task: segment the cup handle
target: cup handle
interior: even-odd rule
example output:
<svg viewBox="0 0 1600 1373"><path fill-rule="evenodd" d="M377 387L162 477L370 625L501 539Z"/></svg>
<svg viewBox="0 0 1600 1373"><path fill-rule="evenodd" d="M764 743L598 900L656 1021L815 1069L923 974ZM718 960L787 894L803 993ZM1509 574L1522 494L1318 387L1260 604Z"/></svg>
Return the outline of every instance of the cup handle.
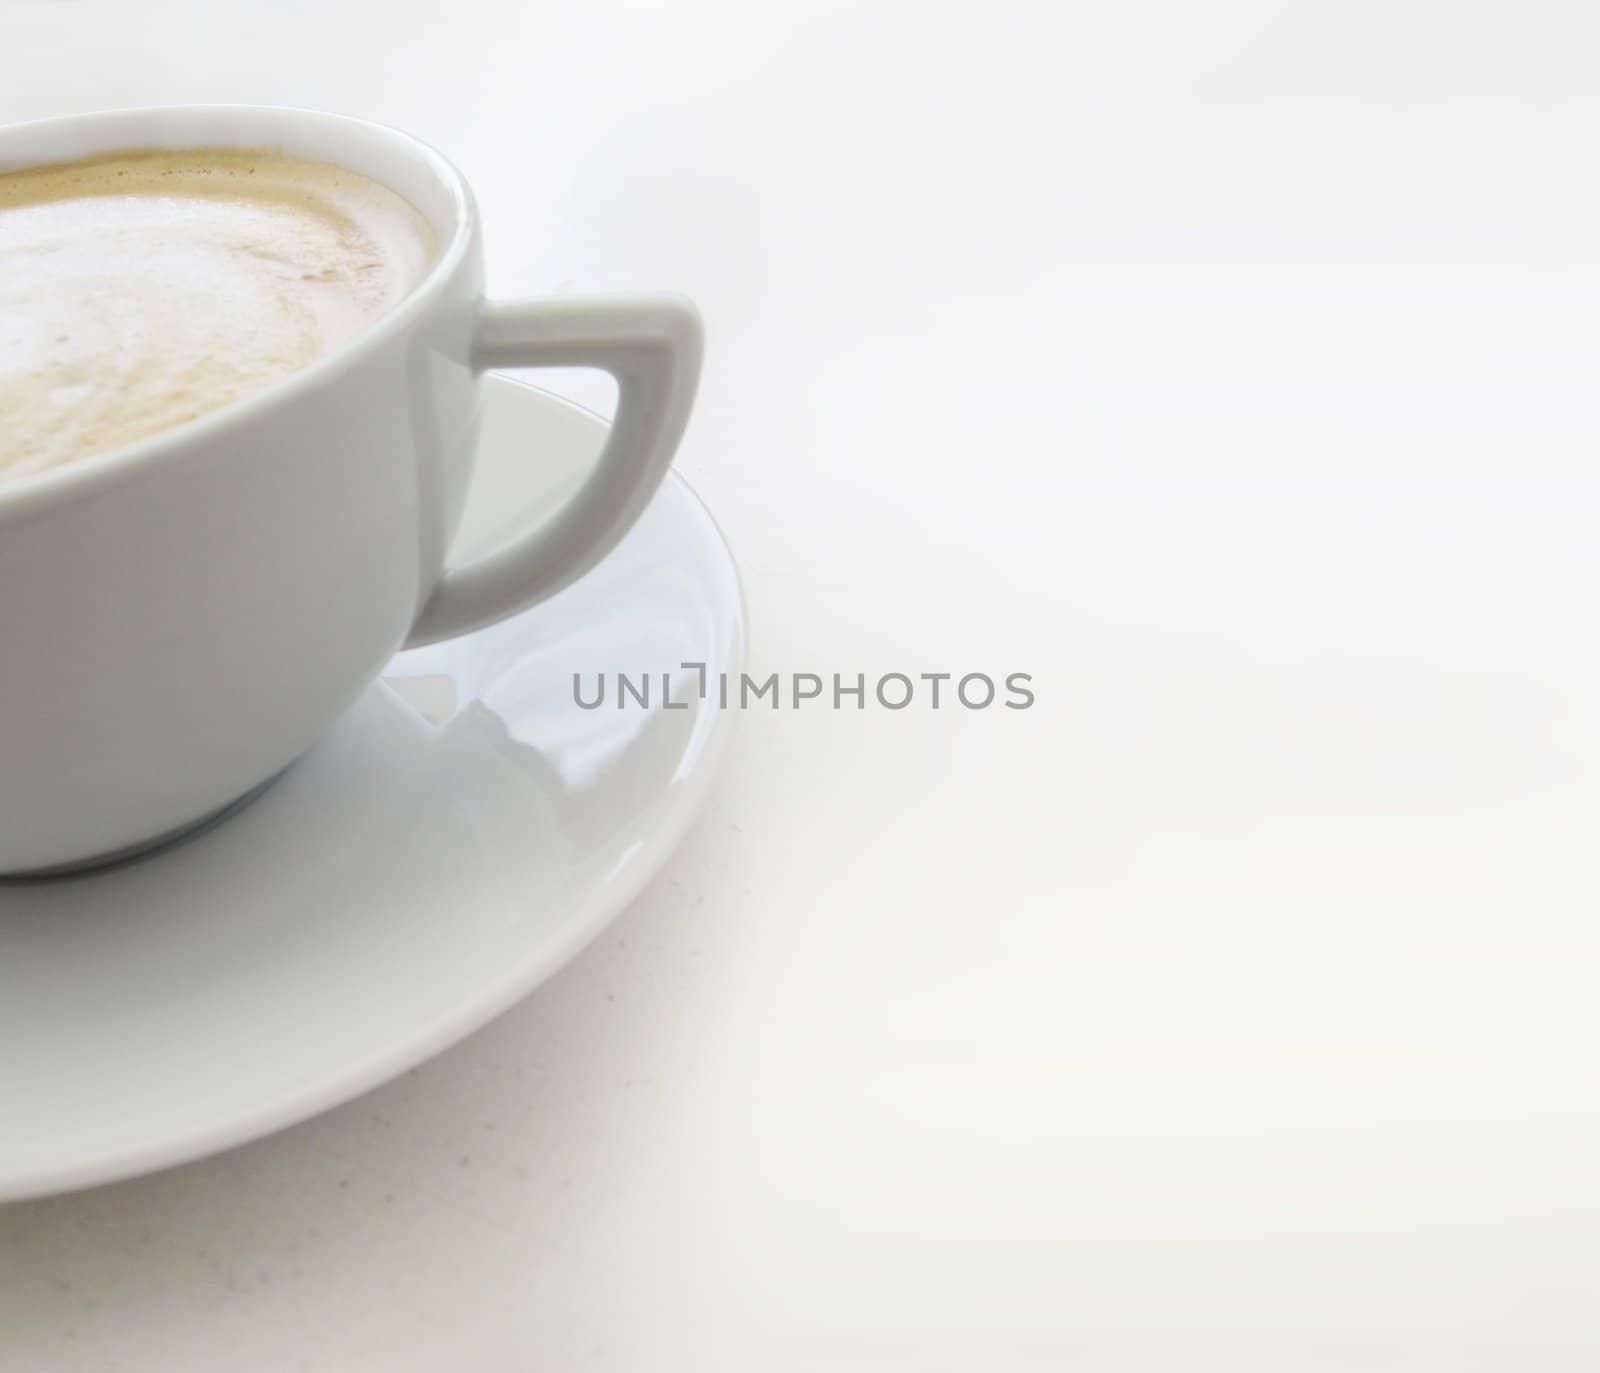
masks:
<svg viewBox="0 0 1600 1373"><path fill-rule="evenodd" d="M668 296L483 303L477 319L472 354L473 370L524 367L591 367L609 372L618 384L618 400L610 434L589 478L558 513L509 545L463 567L448 569L420 614L404 647L414 648L478 629L529 607L573 583L612 550L639 517L667 471L687 423L697 385L702 353L702 328L697 310L689 300Z"/></svg>

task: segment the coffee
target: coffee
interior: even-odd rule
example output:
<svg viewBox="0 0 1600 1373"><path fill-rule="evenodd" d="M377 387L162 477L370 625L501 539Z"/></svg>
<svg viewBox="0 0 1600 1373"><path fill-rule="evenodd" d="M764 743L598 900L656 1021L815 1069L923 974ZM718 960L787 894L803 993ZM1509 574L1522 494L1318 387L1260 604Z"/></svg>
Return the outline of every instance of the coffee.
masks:
<svg viewBox="0 0 1600 1373"><path fill-rule="evenodd" d="M0 174L0 482L111 449L213 411L311 363L367 327L419 285L438 252L433 230L412 204L380 184L342 168L265 151L201 149L139 152Z"/></svg>

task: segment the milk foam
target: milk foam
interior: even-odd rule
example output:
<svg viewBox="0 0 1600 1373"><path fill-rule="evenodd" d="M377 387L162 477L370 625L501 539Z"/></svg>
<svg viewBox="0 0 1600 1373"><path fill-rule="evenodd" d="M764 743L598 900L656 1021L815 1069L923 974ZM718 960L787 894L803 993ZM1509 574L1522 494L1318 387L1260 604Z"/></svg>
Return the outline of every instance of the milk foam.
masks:
<svg viewBox="0 0 1600 1373"><path fill-rule="evenodd" d="M203 150L143 152L0 175L0 482L113 448L190 420L294 372L364 330L417 286L438 252L431 226L409 202L377 183L341 168L260 151Z"/></svg>

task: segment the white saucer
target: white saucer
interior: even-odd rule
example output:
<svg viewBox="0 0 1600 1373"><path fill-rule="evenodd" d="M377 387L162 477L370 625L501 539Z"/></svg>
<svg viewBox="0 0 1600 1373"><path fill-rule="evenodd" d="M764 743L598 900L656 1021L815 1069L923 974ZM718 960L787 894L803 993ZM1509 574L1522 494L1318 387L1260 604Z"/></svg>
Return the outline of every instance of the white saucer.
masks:
<svg viewBox="0 0 1600 1373"><path fill-rule="evenodd" d="M737 571L715 525L681 478L669 477L633 533L583 581L521 617L463 639L404 654L323 741L242 812L178 847L117 869L53 882L0 886L0 1200L69 1189L161 1168L263 1135L348 1099L447 1047L525 995L594 937L660 866L692 820L720 756L731 717L715 708L715 672L739 670L745 626ZM474 552L521 523L530 504L559 501L598 451L605 428L594 416L540 390L490 377L480 467L459 546ZM653 674L651 704L583 710L574 701L574 672L590 700L598 673ZM700 701L685 661L708 663L713 699ZM688 709L662 710L658 685L665 670Z"/></svg>

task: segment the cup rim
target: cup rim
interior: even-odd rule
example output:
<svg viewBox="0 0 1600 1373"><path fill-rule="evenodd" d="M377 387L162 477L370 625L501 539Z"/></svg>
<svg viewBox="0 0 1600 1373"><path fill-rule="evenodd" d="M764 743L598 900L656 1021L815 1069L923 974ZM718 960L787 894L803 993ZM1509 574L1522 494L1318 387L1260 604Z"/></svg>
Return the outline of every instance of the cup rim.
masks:
<svg viewBox="0 0 1600 1373"><path fill-rule="evenodd" d="M334 130L363 131L422 163L437 180L451 204L447 239L424 278L398 303L363 330L305 366L216 409L124 444L18 477L0 480L0 523L85 492L164 455L213 440L250 423L279 404L320 385L368 351L406 329L428 309L469 252L478 221L474 200L462 173L439 150L403 130L361 117L301 107L245 103L202 103L111 108L0 125L0 145L43 132L124 120L249 116ZM226 138L208 140L201 132L191 146L229 146ZM36 165L23 160L13 170ZM130 138L127 148L141 146Z"/></svg>

